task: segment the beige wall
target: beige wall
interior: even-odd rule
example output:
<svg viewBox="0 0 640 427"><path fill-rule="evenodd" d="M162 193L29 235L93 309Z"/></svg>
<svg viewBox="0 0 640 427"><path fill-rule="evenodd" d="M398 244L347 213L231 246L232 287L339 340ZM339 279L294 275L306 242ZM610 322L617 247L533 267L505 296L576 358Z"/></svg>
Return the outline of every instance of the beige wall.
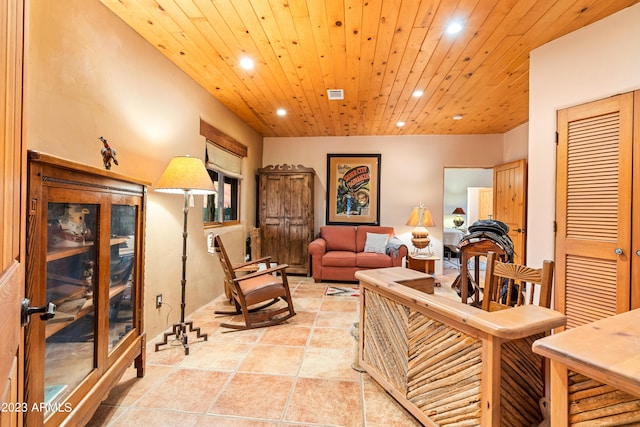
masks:
<svg viewBox="0 0 640 427"><path fill-rule="evenodd" d="M503 162L505 163L528 158L528 140L529 124L525 123L504 134L504 141Z"/></svg>
<svg viewBox="0 0 640 427"><path fill-rule="evenodd" d="M527 244L528 262L533 265L540 264L543 259L554 259L554 241L553 224L555 212L555 169L556 163L555 150L556 114L557 110L640 88L640 51L638 44L640 37L640 4L638 4L534 50L531 54L529 143L529 181L528 240Z"/></svg>
<svg viewBox="0 0 640 427"><path fill-rule="evenodd" d="M502 162L503 152L503 135L452 136L424 135L423 136L347 137L283 138L264 138L263 165L276 164L301 164L315 169L315 232L325 223L326 211L326 153L368 153L381 154L381 187L380 192L381 210L380 219L381 225L392 226L401 239L410 244L411 227L405 225L412 208L421 202L430 209L436 225L429 230L433 244L432 250L442 257L442 242L444 167L491 167ZM442 265L438 262L436 269L441 272Z"/></svg>
<svg viewBox="0 0 640 427"><path fill-rule="evenodd" d="M102 168L99 136L104 136L117 151L119 166L113 166L113 171L155 183L172 156L188 154L204 158L204 140L199 134L200 116L249 147L249 155L243 165L248 177L242 184L242 226L218 229L226 238L232 257L242 260L246 230L255 220L255 183L253 171L259 166L262 156L262 138L237 118L96 0L29 1L26 59L26 139L28 147ZM145 320L148 336L153 337L179 319L182 242L182 197L154 192L151 187L148 197L146 263ZM222 275L216 259L207 254L205 232L202 225L201 208L190 208L187 283L187 314L222 293ZM168 305L156 310L154 300L157 293L162 293ZM202 196L196 198L196 206L202 206Z"/></svg>

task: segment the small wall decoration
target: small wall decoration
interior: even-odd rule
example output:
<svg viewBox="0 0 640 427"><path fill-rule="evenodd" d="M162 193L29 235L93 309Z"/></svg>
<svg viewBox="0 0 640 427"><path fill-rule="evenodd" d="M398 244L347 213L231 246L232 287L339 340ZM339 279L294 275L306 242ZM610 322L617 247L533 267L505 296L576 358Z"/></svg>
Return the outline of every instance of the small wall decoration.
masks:
<svg viewBox="0 0 640 427"><path fill-rule="evenodd" d="M103 144L104 148L101 149L101 153L103 160L104 166L106 170L110 170L112 160L115 165L118 165L118 162L116 158L116 150L109 145L106 139L101 136L99 138Z"/></svg>
<svg viewBox="0 0 640 427"><path fill-rule="evenodd" d="M380 205L380 176L381 154L327 154L327 211L326 224L350 224L379 225Z"/></svg>

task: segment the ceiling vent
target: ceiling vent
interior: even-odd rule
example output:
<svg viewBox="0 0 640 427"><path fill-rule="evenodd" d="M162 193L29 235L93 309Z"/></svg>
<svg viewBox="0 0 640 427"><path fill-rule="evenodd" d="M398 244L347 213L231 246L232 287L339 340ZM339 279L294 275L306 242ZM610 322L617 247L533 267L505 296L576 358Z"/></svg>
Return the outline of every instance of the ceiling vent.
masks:
<svg viewBox="0 0 640 427"><path fill-rule="evenodd" d="M341 89L329 89L331 90L327 90L329 100L343 100L344 98L344 91Z"/></svg>

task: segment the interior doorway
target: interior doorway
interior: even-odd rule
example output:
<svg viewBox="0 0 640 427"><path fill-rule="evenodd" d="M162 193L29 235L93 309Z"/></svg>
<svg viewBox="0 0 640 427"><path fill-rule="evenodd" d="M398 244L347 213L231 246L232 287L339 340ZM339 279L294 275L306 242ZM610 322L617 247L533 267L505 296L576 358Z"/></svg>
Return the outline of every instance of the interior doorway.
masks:
<svg viewBox="0 0 640 427"><path fill-rule="evenodd" d="M493 188L493 168L444 168L443 228L458 228L453 221L458 215L453 213L457 208L462 208L466 214L460 216L465 221L459 228L465 229L471 224L479 219L487 219L482 217L488 214L484 211L486 202L482 193L486 194L486 190Z"/></svg>
<svg viewBox="0 0 640 427"><path fill-rule="evenodd" d="M485 219L491 214L487 209L487 203L491 208L493 204L492 197L487 202L488 194L492 193L493 183L493 168L466 168L444 167L443 215L443 251L444 257L443 270L459 268L456 247L461 238L467 233L467 227L479 219ZM461 211L465 213L453 213Z"/></svg>

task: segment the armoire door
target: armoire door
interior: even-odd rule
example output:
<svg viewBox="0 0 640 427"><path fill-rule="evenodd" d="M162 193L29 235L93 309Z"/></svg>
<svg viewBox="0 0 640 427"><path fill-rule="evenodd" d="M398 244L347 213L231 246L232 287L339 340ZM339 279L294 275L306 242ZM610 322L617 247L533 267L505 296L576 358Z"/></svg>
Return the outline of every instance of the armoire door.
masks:
<svg viewBox="0 0 640 427"><path fill-rule="evenodd" d="M630 310L631 306L631 261L636 255L632 251L632 174L634 149L634 93L628 93L558 111L557 179L556 190L556 267L554 300L555 308L567 315L567 329Z"/></svg>
<svg viewBox="0 0 640 427"><path fill-rule="evenodd" d="M260 196L259 219L259 225L261 232L261 256L271 256L273 262L282 263L287 263L286 257L281 248L286 229L285 226L285 206L283 198L287 193L286 184L286 176L281 174L264 174L260 176Z"/></svg>
<svg viewBox="0 0 640 427"><path fill-rule="evenodd" d="M290 272L308 274L309 268L309 264L308 245L310 241L312 233L313 216L312 214L313 210L311 204L313 200L309 193L313 181L310 182L312 175L308 174L293 174L288 176L286 183L287 194L285 206L285 234L287 241L282 250L286 253L286 257Z"/></svg>

